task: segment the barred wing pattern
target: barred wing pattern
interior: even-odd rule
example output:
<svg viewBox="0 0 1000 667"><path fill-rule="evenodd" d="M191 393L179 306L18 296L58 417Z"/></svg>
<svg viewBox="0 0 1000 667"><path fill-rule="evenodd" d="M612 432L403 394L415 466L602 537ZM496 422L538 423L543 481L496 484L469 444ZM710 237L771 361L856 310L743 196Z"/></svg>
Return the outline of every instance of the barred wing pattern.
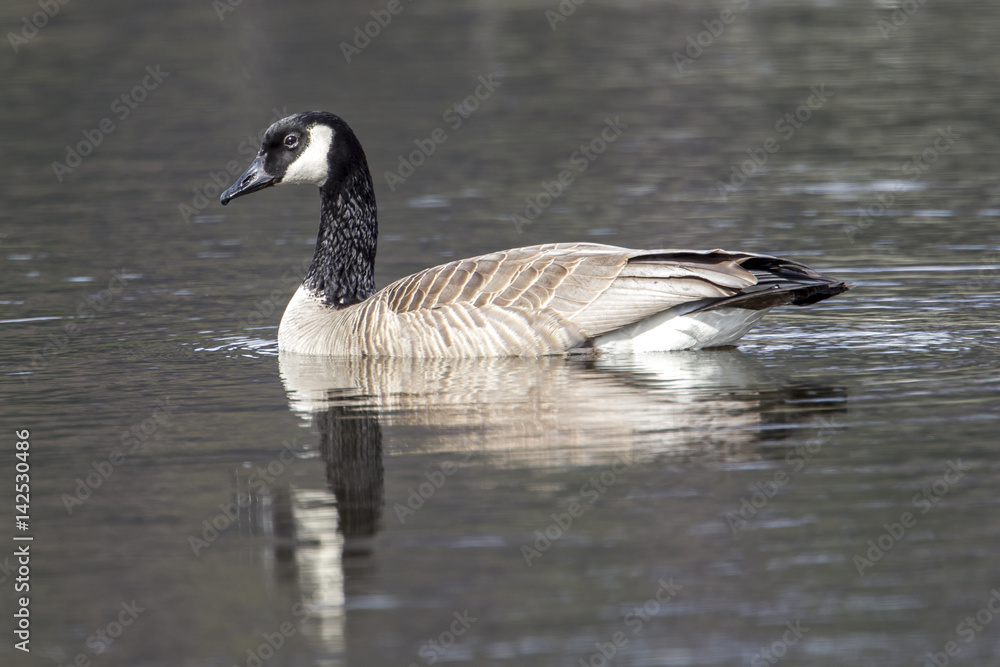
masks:
<svg viewBox="0 0 1000 667"><path fill-rule="evenodd" d="M563 243L518 248L447 263L417 273L393 283L365 301L342 310L327 310L326 320L303 353L331 355L381 354L434 357L471 356L528 356L554 354L599 345L601 337L653 318L664 319L727 306L745 311L761 311L754 322L773 305L826 298L849 288L801 265L768 256L720 251L660 250L633 250L597 244ZM314 310L317 304L306 304L307 296L297 294L284 317L300 329L316 318L316 312L296 318L292 308ZM340 320L344 326L335 326L332 320Z"/></svg>

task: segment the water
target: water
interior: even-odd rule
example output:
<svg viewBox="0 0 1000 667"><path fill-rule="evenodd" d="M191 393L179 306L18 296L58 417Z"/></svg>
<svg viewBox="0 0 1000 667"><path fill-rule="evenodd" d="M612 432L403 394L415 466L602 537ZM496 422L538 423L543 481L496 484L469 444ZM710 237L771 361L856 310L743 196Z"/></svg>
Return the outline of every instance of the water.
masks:
<svg viewBox="0 0 1000 667"><path fill-rule="evenodd" d="M14 555L0 556L4 616L0 660L17 665L537 665L926 664L991 665L1000 651L992 593L1000 588L997 560L997 328L1000 207L992 157L997 152L997 6L984 2L922 4L910 17L887 2L614 3L589 0L559 22L557 3L407 3L358 53L343 49L385 3L159 4L127 9L108 2L70 3L2 61L4 152L0 182L0 306L5 478L14 475L14 429L30 429L31 654L14 649ZM219 208L217 194L248 162L273 115L312 108L331 109L352 123L368 152L380 205L379 284L451 258L552 240L590 240L634 247L724 247L787 255L857 284L856 290L815 307L774 312L737 349L630 358L350 363L282 357L275 347L277 321L311 252L319 205L311 188L272 189ZM16 2L0 11L0 25L16 33L38 6ZM566 169L573 181L549 201L539 195ZM611 121L621 133L584 153Z"/></svg>

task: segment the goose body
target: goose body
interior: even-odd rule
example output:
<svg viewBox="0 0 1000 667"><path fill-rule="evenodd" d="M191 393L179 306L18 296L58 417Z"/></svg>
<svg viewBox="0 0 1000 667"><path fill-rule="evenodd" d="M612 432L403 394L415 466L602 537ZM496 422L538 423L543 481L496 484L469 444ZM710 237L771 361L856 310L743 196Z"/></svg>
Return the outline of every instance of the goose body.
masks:
<svg viewBox="0 0 1000 667"><path fill-rule="evenodd" d="M352 357L378 355L421 357L535 356L581 351L638 352L696 349L734 344L772 308L783 304L808 305L846 291L852 286L787 259L749 253L660 249L636 250L592 243L560 243L517 248L452 262L417 272L376 292L373 277L377 224L374 190L364 153L352 130L338 117L324 112L308 112L281 119L267 130L258 156L239 180L221 195L221 202L279 183L311 183L321 188L321 222L313 260L307 275L285 310L277 335L280 350L304 354Z"/></svg>

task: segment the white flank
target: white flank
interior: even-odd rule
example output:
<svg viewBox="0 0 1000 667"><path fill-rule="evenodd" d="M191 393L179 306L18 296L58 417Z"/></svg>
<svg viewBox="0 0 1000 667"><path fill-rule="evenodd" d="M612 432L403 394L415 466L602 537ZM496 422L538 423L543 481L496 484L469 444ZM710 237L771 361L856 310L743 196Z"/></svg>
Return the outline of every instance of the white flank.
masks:
<svg viewBox="0 0 1000 667"><path fill-rule="evenodd" d="M636 353L700 349L734 344L765 316L770 309L754 310L735 308L719 308L690 315L677 316L669 315L669 311L597 338L594 343L598 349L610 353Z"/></svg>
<svg viewBox="0 0 1000 667"><path fill-rule="evenodd" d="M316 124L308 128L309 142L306 149L287 169L281 183L290 184L313 184L321 187L325 182L328 174L328 156L333 136L333 131L329 126Z"/></svg>

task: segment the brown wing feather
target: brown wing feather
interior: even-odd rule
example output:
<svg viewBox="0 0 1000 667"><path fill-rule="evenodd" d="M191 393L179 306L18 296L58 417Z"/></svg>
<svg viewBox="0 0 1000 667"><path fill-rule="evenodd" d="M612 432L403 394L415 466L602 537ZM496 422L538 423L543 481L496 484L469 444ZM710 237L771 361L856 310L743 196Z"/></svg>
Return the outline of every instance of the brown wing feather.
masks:
<svg viewBox="0 0 1000 667"><path fill-rule="evenodd" d="M596 244L552 244L511 249L433 267L391 284L380 295L390 310L402 316L416 311L457 308L448 317L449 323L466 321L468 305L494 315L485 319L500 327L501 312L514 311L527 322L545 320L548 327L561 322L571 337L592 337L618 329L680 304L707 299L727 299L757 285L775 287L798 275L808 282L825 278L799 264L767 256L722 251L658 250L641 251ZM512 333L505 330L504 339Z"/></svg>

